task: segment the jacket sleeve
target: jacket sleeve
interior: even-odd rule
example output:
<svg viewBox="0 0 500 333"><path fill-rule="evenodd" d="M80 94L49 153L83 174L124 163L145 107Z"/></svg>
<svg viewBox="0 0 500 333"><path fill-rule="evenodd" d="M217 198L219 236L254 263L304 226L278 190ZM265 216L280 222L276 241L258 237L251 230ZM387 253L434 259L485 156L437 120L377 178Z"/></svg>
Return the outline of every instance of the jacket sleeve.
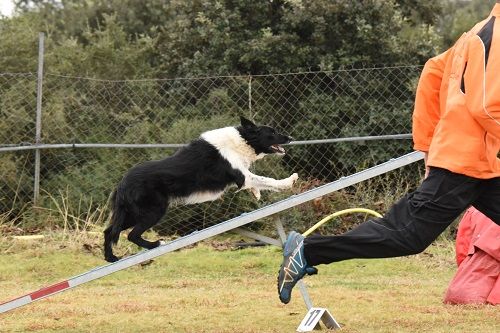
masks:
<svg viewBox="0 0 500 333"><path fill-rule="evenodd" d="M445 67L452 49L449 50L435 57L428 60L425 65L420 77L416 92L415 107L413 114L413 123L412 130L414 145L414 149L427 152L432 140L435 128L440 118L440 90Z"/></svg>
<svg viewBox="0 0 500 333"><path fill-rule="evenodd" d="M496 138L500 139L500 57L493 43L491 49L485 49L485 45L480 37L477 35L470 39L468 47L467 60L467 67L464 76L465 97L467 108L473 117L485 130ZM500 38L496 38L493 42L500 43Z"/></svg>

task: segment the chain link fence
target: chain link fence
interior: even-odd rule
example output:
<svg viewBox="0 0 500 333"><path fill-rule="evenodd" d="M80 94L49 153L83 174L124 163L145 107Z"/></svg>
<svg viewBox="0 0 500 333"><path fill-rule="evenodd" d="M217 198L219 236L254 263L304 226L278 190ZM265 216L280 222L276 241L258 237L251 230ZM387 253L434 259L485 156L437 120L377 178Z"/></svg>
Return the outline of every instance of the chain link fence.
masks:
<svg viewBox="0 0 500 333"><path fill-rule="evenodd" d="M301 181L293 191L297 193L412 151L410 136L414 94L421 66L404 66L268 75L110 81L78 77L71 77L48 73L43 76L43 85L40 145L35 145L37 75L32 73L14 74L0 74L0 213L19 222L31 220L36 174L35 147L40 152L40 194L36 203L46 224L57 224L55 216L62 214L73 216L75 221L83 220L94 211L107 211L110 194L125 172L132 166L143 161L165 157L206 130L238 124L240 114L252 119L257 123L272 125L297 140L287 147L288 154L281 158L269 157L256 163L254 172L279 179L298 171ZM249 193L230 191L219 201L171 209L160 228L163 233L182 235L214 224L288 196L292 193L266 193L258 203ZM328 201L314 202L308 207L297 208L287 213L286 220L313 219L330 211L332 206L363 205L383 210L387 193L417 183L419 175L416 168L409 167L397 176L392 174L373 183L333 196ZM367 192L373 193L372 197L362 198Z"/></svg>

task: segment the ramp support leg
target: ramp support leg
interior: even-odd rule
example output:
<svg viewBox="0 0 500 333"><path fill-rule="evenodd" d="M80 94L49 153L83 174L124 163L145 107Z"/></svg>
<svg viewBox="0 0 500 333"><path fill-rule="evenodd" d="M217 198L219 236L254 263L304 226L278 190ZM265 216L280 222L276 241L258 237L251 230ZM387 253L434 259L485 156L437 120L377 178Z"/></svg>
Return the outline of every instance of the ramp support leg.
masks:
<svg viewBox="0 0 500 333"><path fill-rule="evenodd" d="M306 286L301 279L297 284L303 298L305 304L308 310L306 316L297 329L297 332L308 332L313 330L322 329L318 322L321 320L327 329L340 329L341 327L330 313L326 308L317 308L313 307L312 301L309 295ZM275 220L276 229L283 245L285 242L287 237L282 223L279 218ZM310 320L311 314L315 315L322 314L313 320Z"/></svg>

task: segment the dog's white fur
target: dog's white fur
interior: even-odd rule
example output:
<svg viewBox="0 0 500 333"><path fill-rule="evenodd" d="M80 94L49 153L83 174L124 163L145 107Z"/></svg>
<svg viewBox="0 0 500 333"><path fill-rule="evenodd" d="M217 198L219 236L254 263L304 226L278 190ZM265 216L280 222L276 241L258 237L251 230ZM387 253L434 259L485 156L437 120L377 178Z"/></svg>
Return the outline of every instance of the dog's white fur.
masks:
<svg viewBox="0 0 500 333"><path fill-rule="evenodd" d="M296 172L289 177L284 179L278 180L272 178L255 175L249 169L252 163L264 157L265 153L257 155L253 149L245 141L241 136L235 127L226 127L205 132L201 136L201 138L216 147L221 155L230 163L233 168L241 171L245 177L245 185L239 190L249 189L258 200L261 198L260 190L266 190L279 191L291 188L299 176ZM224 193L222 192L212 195L219 197Z"/></svg>
<svg viewBox="0 0 500 333"><path fill-rule="evenodd" d="M186 197L179 197L171 198L169 202L172 206L185 205L190 205L209 201L213 201L219 199L224 193L224 191L211 192L209 191L202 192L196 192Z"/></svg>

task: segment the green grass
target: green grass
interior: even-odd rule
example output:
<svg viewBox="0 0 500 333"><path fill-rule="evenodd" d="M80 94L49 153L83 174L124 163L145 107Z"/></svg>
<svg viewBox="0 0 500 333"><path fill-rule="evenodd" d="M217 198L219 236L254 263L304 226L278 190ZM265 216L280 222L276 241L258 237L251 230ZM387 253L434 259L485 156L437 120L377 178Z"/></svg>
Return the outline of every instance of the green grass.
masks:
<svg viewBox="0 0 500 333"><path fill-rule="evenodd" d="M280 250L272 247L231 250L229 241L218 239L215 247L213 240L192 248L175 252L156 259L149 266L136 266L51 297L0 315L0 332L232 332L293 332L307 312L299 293L295 289L290 305L282 305L278 300L276 288L276 274L281 258ZM440 242L419 256L378 260L353 260L326 266L319 266L319 275L305 279L309 291L315 306L326 307L343 327L341 332L498 332L500 311L492 306L449 306L442 303L443 294L455 270L452 243ZM100 236L74 237L53 234L42 241L23 242L0 236L0 302L22 295L81 273L104 263L100 253ZM136 251L125 243L122 241L122 251Z"/></svg>

